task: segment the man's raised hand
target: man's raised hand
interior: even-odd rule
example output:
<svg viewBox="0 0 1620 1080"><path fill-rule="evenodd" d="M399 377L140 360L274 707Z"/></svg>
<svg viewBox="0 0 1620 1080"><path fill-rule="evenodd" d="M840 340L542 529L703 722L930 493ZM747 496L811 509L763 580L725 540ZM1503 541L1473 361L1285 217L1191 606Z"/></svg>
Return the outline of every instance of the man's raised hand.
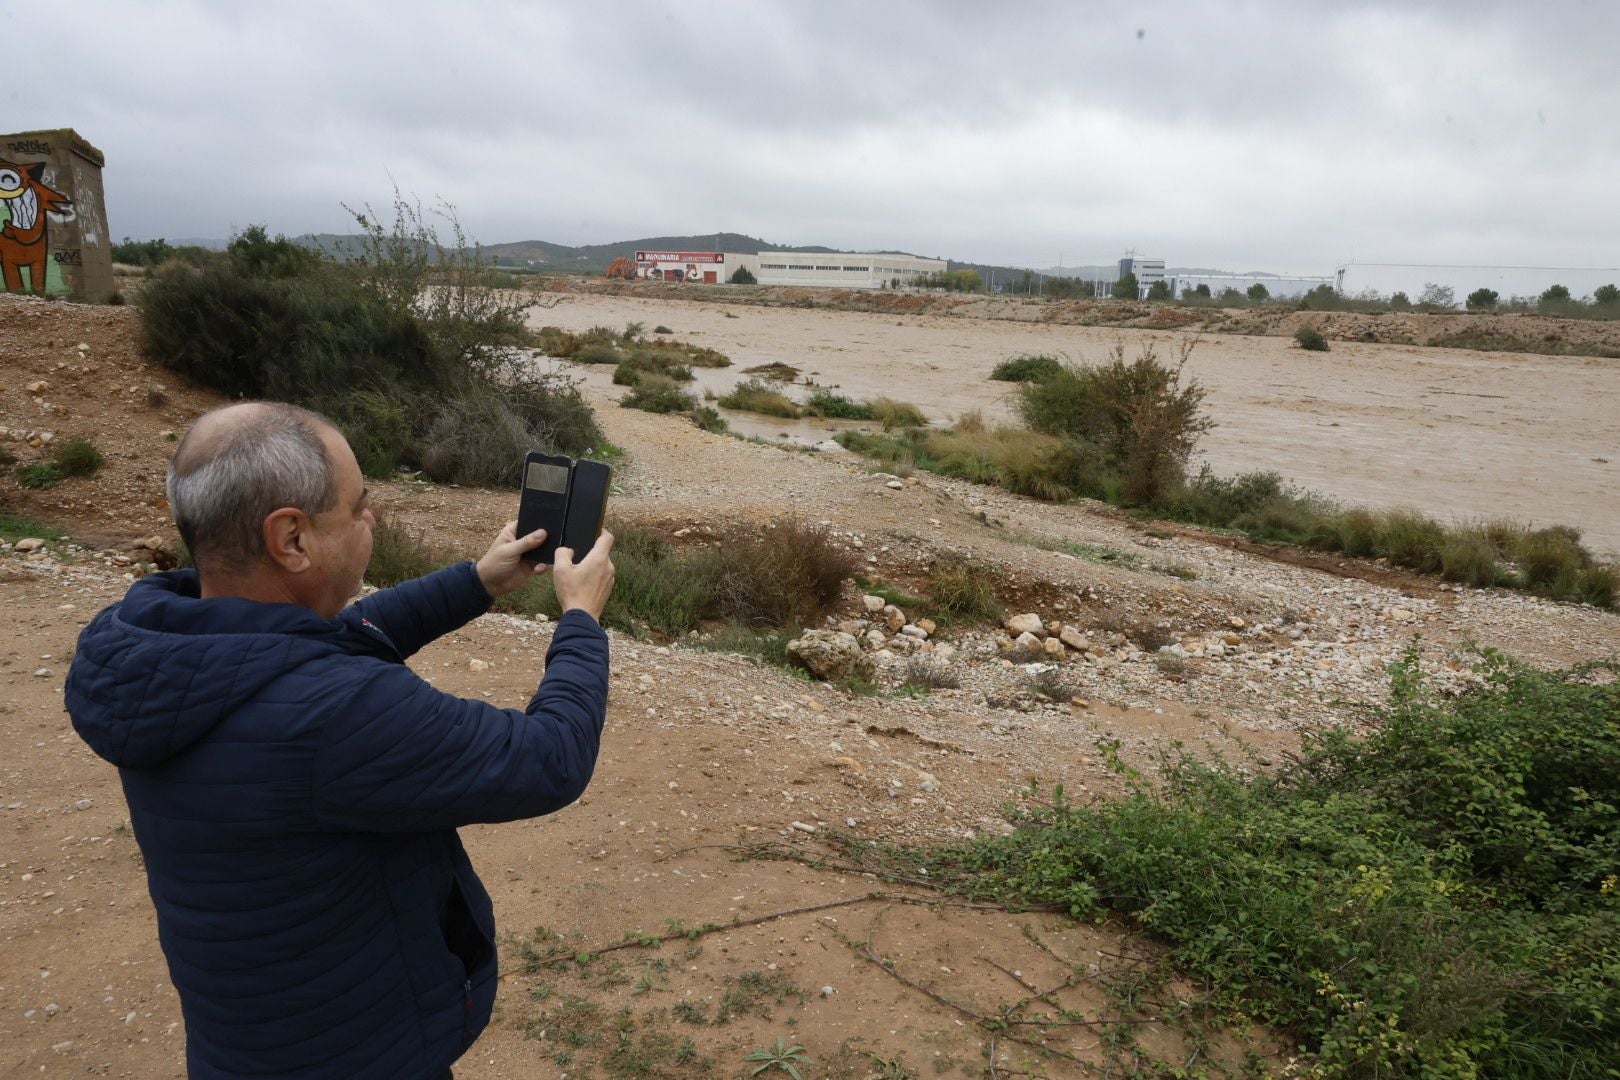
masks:
<svg viewBox="0 0 1620 1080"><path fill-rule="evenodd" d="M476 570L481 582L491 598L498 598L519 588L534 576L544 572L548 568L543 564L532 564L525 561L522 556L542 545L546 537L546 531L541 529L520 538L515 535L516 523L515 519L504 526L483 557L477 561Z"/></svg>
<svg viewBox="0 0 1620 1080"><path fill-rule="evenodd" d="M575 609L583 610L598 622L614 585L615 569L610 557L614 541L613 533L603 531L589 552L578 563L574 562L574 552L565 546L556 549L554 585L559 602L564 612Z"/></svg>

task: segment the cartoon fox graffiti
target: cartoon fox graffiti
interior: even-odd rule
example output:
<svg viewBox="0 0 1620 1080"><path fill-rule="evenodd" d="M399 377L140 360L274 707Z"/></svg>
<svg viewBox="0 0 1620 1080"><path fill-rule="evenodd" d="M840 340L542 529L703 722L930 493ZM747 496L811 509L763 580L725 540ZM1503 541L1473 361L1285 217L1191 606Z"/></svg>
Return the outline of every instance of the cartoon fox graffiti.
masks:
<svg viewBox="0 0 1620 1080"><path fill-rule="evenodd" d="M0 200L8 211L9 219L0 229L0 266L7 291L23 291L21 268L29 267L31 288L36 293L45 293L47 249L47 215L64 213L72 204L71 200L43 183L44 163L20 165L0 160Z"/></svg>

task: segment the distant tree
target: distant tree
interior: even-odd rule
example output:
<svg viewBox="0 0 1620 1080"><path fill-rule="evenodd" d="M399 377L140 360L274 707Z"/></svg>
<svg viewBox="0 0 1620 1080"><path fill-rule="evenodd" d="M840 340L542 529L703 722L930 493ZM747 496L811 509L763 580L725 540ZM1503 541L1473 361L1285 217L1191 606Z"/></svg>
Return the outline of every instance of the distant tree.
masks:
<svg viewBox="0 0 1620 1080"><path fill-rule="evenodd" d="M1138 280L1134 273L1127 273L1114 284L1112 291L1113 298L1124 300L1135 300L1140 298L1140 292Z"/></svg>
<svg viewBox="0 0 1620 1080"><path fill-rule="evenodd" d="M1339 308L1341 299L1338 293L1331 285L1323 283L1308 291L1302 299L1302 306L1309 309L1320 310L1327 310Z"/></svg>
<svg viewBox="0 0 1620 1080"><path fill-rule="evenodd" d="M1211 298L1211 287L1206 283L1200 283L1195 287L1194 291L1197 296L1204 298Z"/></svg>
<svg viewBox="0 0 1620 1080"><path fill-rule="evenodd" d="M1455 307L1455 293L1452 287L1434 283L1425 283L1424 291L1420 294L1419 305L1425 308L1439 310L1448 310Z"/></svg>
<svg viewBox="0 0 1620 1080"><path fill-rule="evenodd" d="M750 285L757 284L757 279L749 270L746 266L740 265L728 279L729 283L737 285Z"/></svg>
<svg viewBox="0 0 1620 1080"><path fill-rule="evenodd" d="M1407 311L1411 309L1412 305L1411 301L1407 294L1403 291L1397 291L1391 295L1389 303L1392 310L1399 311Z"/></svg>
<svg viewBox="0 0 1620 1080"><path fill-rule="evenodd" d="M1594 290L1593 297L1594 303L1602 307L1609 307L1620 305L1620 286L1611 283L1601 286Z"/></svg>
<svg viewBox="0 0 1620 1080"><path fill-rule="evenodd" d="M950 287L953 291L968 292L979 292L984 290L983 279L977 270L965 268L949 271L947 275L951 282Z"/></svg>
<svg viewBox="0 0 1620 1080"><path fill-rule="evenodd" d="M1468 310L1473 311L1493 310L1497 305L1499 298L1498 292L1489 288L1482 287L1470 293L1465 300L1465 305Z"/></svg>
<svg viewBox="0 0 1620 1080"><path fill-rule="evenodd" d="M1238 306L1244 303L1245 298L1243 293L1233 287L1229 286L1224 288L1217 299L1220 304L1227 307Z"/></svg>
<svg viewBox="0 0 1620 1080"><path fill-rule="evenodd" d="M1150 301L1167 301L1172 299L1171 289L1167 282L1161 280L1153 283L1149 288L1146 299Z"/></svg>
<svg viewBox="0 0 1620 1080"><path fill-rule="evenodd" d="M1246 294L1247 298L1253 302L1264 302L1270 298L1269 290L1261 282L1255 282L1247 289Z"/></svg>
<svg viewBox="0 0 1620 1080"><path fill-rule="evenodd" d="M121 243L112 246L112 260L117 263L139 266L156 266L173 255L174 249L162 238L146 241L133 241L126 237Z"/></svg>
<svg viewBox="0 0 1620 1080"><path fill-rule="evenodd" d="M1042 282L1041 291L1046 295L1053 298L1070 298L1089 294L1089 284L1076 278L1063 276L1049 276Z"/></svg>
<svg viewBox="0 0 1620 1080"><path fill-rule="evenodd" d="M1570 305L1571 299L1570 289L1561 284L1552 284L1540 296L1538 300L1538 309L1544 311L1565 309Z"/></svg>

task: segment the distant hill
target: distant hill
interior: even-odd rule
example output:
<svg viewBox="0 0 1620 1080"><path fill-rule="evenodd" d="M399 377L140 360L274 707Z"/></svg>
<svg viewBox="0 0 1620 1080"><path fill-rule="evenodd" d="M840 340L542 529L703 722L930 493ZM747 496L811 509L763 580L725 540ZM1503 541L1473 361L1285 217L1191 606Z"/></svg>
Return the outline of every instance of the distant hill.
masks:
<svg viewBox="0 0 1620 1080"><path fill-rule="evenodd" d="M539 240L531 240L481 245L483 255L502 267L583 274L601 274L616 257L632 258L637 250L717 251L746 254L779 251L850 253L849 249L803 244L778 244L744 234L724 232L717 233L646 237L596 245L570 246ZM1023 280L1026 273L1044 277L1066 277L1089 281L1113 281L1117 274L1117 263L1031 268L946 259L948 269L974 269L986 280L1004 287ZM362 238L356 234L305 234L294 239L343 261L362 251ZM1231 276L1231 271L1207 268L1169 267L1166 275ZM181 242L223 250L226 241L207 239L189 239ZM1263 271L1235 275L1244 277L1277 276ZM916 254L886 248L880 254Z"/></svg>

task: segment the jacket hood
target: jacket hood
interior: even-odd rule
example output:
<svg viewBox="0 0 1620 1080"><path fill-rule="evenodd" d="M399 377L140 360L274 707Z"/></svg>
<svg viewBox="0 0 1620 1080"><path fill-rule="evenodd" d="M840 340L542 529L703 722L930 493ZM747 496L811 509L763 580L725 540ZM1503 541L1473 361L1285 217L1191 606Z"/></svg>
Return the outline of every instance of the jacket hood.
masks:
<svg viewBox="0 0 1620 1080"><path fill-rule="evenodd" d="M268 604L236 597L201 599L199 578L193 569L153 574L138 581L121 602L104 610L82 631L65 685L65 703L76 731L98 755L122 768L154 769L187 749L286 670L328 651L340 628L305 608L290 604Z"/></svg>

